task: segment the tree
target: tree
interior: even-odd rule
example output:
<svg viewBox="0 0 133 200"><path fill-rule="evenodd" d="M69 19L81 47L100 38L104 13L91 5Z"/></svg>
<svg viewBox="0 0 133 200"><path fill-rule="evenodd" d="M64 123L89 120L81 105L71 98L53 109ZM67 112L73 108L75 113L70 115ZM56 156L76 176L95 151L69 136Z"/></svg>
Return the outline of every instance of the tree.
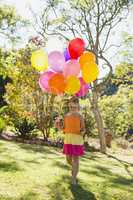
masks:
<svg viewBox="0 0 133 200"><path fill-rule="evenodd" d="M11 79L7 77L5 78L2 77L4 76L0 76L0 107L1 107L7 104L3 98L4 95L6 91L5 86L8 82L11 82Z"/></svg>
<svg viewBox="0 0 133 200"><path fill-rule="evenodd" d="M115 73L114 83L119 86L120 85L124 85L131 86L133 83L133 74L132 70L133 68L133 64L131 63L125 62L124 62L120 63L120 64L116 66Z"/></svg>
<svg viewBox="0 0 133 200"><path fill-rule="evenodd" d="M5 39L6 40L11 41L9 42L13 43L20 39L20 37L18 33L19 33L20 28L25 27L28 23L27 21L22 19L16 12L16 9L14 7L6 5L1 4L0 7L0 37Z"/></svg>
<svg viewBox="0 0 133 200"><path fill-rule="evenodd" d="M6 90L5 99L8 104L12 117L15 118L16 115L18 119L19 118L30 118L34 121L35 121L38 128L42 133L45 139L49 138L48 137L50 132L50 128L52 124L53 118L52 120L52 115L54 99L55 96L44 93L42 91L39 86L38 82L39 78L39 73L35 71L31 65L30 61L31 53L33 49L33 48L29 46L25 46L27 47L23 49L19 49L18 51L14 52L14 66L13 66L7 70L7 72L8 76L12 78L12 83L8 83L6 87Z"/></svg>
<svg viewBox="0 0 133 200"><path fill-rule="evenodd" d="M114 79L115 79L114 75L112 75L112 79L108 81L107 85L106 83L106 89L105 87L101 93L101 96L106 95L111 95L115 94L118 90L118 86L114 83Z"/></svg>
<svg viewBox="0 0 133 200"><path fill-rule="evenodd" d="M46 6L47 7L43 7L41 15L37 17L34 14L36 21L36 27L37 31L42 37L46 39L50 35L57 35L63 38L67 41L74 37L80 37L84 39L87 43L87 49L93 52L96 56L97 64L101 62L109 68L109 72L107 76L100 82L97 80L93 83L91 96L88 96L91 106L96 122L99 134L101 147L101 152L106 153L106 148L102 117L98 106L98 102L100 94L103 89L111 78L112 74L112 66L106 57L106 51L111 48L112 44L108 43L110 36L111 32L124 17L128 14L128 10L130 2L129 0L112 0L114 1L108 0L78 0L80 1L72 0L67 1L53 0L48 0ZM48 16L52 16L51 18Z"/></svg>
<svg viewBox="0 0 133 200"><path fill-rule="evenodd" d="M26 21L22 20L22 18L21 17L17 15L15 8L10 6L4 5L0 5L0 35L1 41L6 41L8 40L14 43L16 40L20 39L20 38L17 33L18 31L21 27L26 25ZM0 50L0 106L2 106L6 104L7 103L3 100L3 96L5 92L5 84L6 86L7 82L11 82L11 78L10 80L8 76L7 78L7 69L12 67L14 65L13 58L14 52L11 50L5 50L5 49L1 47ZM2 46L2 43L1 44ZM5 47L5 44L4 45Z"/></svg>
<svg viewBox="0 0 133 200"><path fill-rule="evenodd" d="M132 125L133 123L133 97L132 90L133 78L131 74L131 69L133 68L133 64L124 63L120 63L122 64L117 65L115 70L114 79L114 83L118 88L118 92L110 96L103 96L100 101L100 106L104 121L105 126L114 134L114 136L124 135L127 131Z"/></svg>
<svg viewBox="0 0 133 200"><path fill-rule="evenodd" d="M124 62L131 63L133 62L132 56L133 42L133 36L129 33L124 31L122 34L123 40L123 44L122 42L123 46L121 52L120 50L120 54L122 58L123 63Z"/></svg>

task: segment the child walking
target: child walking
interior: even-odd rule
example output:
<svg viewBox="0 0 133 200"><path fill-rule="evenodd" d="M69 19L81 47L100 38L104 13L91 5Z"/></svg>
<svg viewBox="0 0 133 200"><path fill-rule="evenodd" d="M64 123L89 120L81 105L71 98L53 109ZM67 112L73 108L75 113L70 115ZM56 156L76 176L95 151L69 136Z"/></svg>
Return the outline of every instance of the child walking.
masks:
<svg viewBox="0 0 133 200"><path fill-rule="evenodd" d="M79 99L76 97L72 97L69 101L69 112L65 115L64 120L64 131L65 135L64 142L63 152L66 156L66 161L67 159L68 164L70 164L72 168L72 184L76 185L77 183L77 179L76 179L79 169L79 156L81 156L84 154L83 137L83 136L85 132L85 126L83 118L80 114L79 111Z"/></svg>

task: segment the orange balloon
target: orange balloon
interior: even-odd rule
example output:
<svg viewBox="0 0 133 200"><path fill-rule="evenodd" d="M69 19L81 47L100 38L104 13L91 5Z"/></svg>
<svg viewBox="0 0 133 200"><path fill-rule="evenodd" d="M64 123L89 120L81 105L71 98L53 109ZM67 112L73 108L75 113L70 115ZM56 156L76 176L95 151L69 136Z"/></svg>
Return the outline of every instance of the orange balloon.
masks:
<svg viewBox="0 0 133 200"><path fill-rule="evenodd" d="M50 89L51 92L55 94L59 94L64 92L66 85L65 76L64 78L63 74L59 73L57 73L51 77L48 82Z"/></svg>
<svg viewBox="0 0 133 200"><path fill-rule="evenodd" d="M81 68L82 68L85 63L96 62L96 57L94 53L87 51L81 55L79 61Z"/></svg>

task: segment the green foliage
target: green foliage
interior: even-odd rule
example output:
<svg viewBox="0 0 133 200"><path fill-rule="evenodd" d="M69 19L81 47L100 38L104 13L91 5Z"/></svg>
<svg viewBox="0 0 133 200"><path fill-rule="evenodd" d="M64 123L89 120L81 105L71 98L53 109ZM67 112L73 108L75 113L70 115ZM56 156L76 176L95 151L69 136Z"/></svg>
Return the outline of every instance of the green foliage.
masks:
<svg viewBox="0 0 133 200"><path fill-rule="evenodd" d="M53 119L53 104L55 96L53 95L44 93L40 88L38 83L39 77L39 73L35 71L35 70L31 65L30 60L32 49L29 45L27 47L23 49L19 49L19 50L15 52L15 58L14 56L15 65L11 68L8 71L8 76L12 78L12 83L8 83L6 86L6 92L5 99L8 104L10 108L13 112L17 113L20 118L24 118L30 115L30 118L32 118L32 120L35 120L38 128L43 134L44 138L46 137L47 138L49 134L49 130L52 125Z"/></svg>
<svg viewBox="0 0 133 200"><path fill-rule="evenodd" d="M7 109L7 106L4 106L0 108L0 116L3 116L1 117L0 118L0 133L2 133L2 132L6 127L7 122L6 124L5 114Z"/></svg>
<svg viewBox="0 0 133 200"><path fill-rule="evenodd" d="M109 96L103 96L100 101L100 106L105 125L114 135L122 135L126 133L128 129L133 123L133 99L132 86L124 83L123 80L124 82L123 78L122 80L118 80L120 85L119 85L117 93L113 95ZM123 66L124 70L122 72L127 69L125 69L127 65L125 65ZM130 76L125 74L124 76L128 76L126 78L128 79L129 77ZM119 70L120 75L119 76L121 75L120 71Z"/></svg>
<svg viewBox="0 0 133 200"><path fill-rule="evenodd" d="M132 63L133 61L132 56L133 42L133 36L129 33L124 31L122 34L123 42L123 47L121 51L120 50L120 54L122 58L123 62L125 62L125 61L129 63Z"/></svg>
<svg viewBox="0 0 133 200"><path fill-rule="evenodd" d="M6 111L8 107L6 106L4 106L0 108L0 115L4 115L4 114Z"/></svg>
<svg viewBox="0 0 133 200"><path fill-rule="evenodd" d="M0 108L3 106L7 105L6 101L4 99L4 95L6 92L6 91L5 87L8 82L11 82L11 79L7 78L9 77L3 78L5 77L1 75L0 78Z"/></svg>
<svg viewBox="0 0 133 200"><path fill-rule="evenodd" d="M14 7L7 5L2 5L4 4L0 5L0 35L5 38L13 42L14 42L21 38L20 37L18 33L17 33L20 28L26 26L28 24L27 21L23 20L19 15L17 15L15 7Z"/></svg>
<svg viewBox="0 0 133 200"><path fill-rule="evenodd" d="M27 138L31 137L32 136L32 132L36 127L36 126L35 122L28 120L30 119L24 118L16 117L13 119L13 123L17 133L20 137L24 139Z"/></svg>
<svg viewBox="0 0 133 200"><path fill-rule="evenodd" d="M0 135L2 133L5 128L6 124L5 126L5 122L4 119L0 117Z"/></svg>
<svg viewBox="0 0 133 200"><path fill-rule="evenodd" d="M13 127L16 129L16 133L21 137L24 138L28 137L27 138L31 136L32 134L32 132L35 128L36 130L36 124L32 117L31 118L31 113L26 112L25 111L23 115L19 115L19 112L14 112L16 111L12 110L11 106L7 105L8 106L4 106L0 108L0 115L4 116L3 117L3 121L4 119L5 124Z"/></svg>
<svg viewBox="0 0 133 200"><path fill-rule="evenodd" d="M114 83L118 85L122 84L125 85L129 85L133 84L133 64L131 63L124 62L116 66L115 73L116 80L114 80Z"/></svg>
<svg viewBox="0 0 133 200"><path fill-rule="evenodd" d="M133 68L133 64L129 63L120 63L120 64L116 66L115 72L112 83L117 87L117 92L112 95L108 96L102 96L101 100L100 101L100 106L105 125L114 135L122 135L126 133L128 129L133 123L133 95L132 90L133 78L132 74Z"/></svg>
<svg viewBox="0 0 133 200"><path fill-rule="evenodd" d="M15 25L16 27L17 21L18 23L20 19L21 18L16 15L16 11L14 7L12 7L5 5L1 5L0 8L0 26L2 30L5 30L7 28L11 28L9 29L13 32L14 30Z"/></svg>
<svg viewBox="0 0 133 200"><path fill-rule="evenodd" d="M11 51L7 51L7 50L1 48L0 51L0 67L1 65L0 70L0 75L1 75L5 78L7 75L7 71L11 69L14 65L15 64L14 62L15 58L14 60L15 52Z"/></svg>
<svg viewBox="0 0 133 200"><path fill-rule="evenodd" d="M115 77L113 76L111 80L107 83L105 87L104 87L102 92L101 95L108 95L106 96L111 95L112 95L116 93L118 90L118 85L114 82L116 81ZM115 81L113 80L115 79Z"/></svg>
<svg viewBox="0 0 133 200"><path fill-rule="evenodd" d="M28 22L22 19L16 12L15 8L11 6L1 4L0 7L0 36L2 39L2 41L8 41L8 49L9 47L10 41L12 45L19 39L20 40L19 32L20 28L25 27L28 23ZM14 64L14 51L8 51L3 48L0 48L0 75L6 76L7 68L10 69ZM6 45L5 43L3 46L5 47ZM0 44L2 45L2 43Z"/></svg>
<svg viewBox="0 0 133 200"><path fill-rule="evenodd" d="M95 121L93 115L91 111L90 106L88 101L83 100L81 103L82 107L81 112L84 119L86 131L86 135L89 137L90 136L94 137L96 132L95 125Z"/></svg>

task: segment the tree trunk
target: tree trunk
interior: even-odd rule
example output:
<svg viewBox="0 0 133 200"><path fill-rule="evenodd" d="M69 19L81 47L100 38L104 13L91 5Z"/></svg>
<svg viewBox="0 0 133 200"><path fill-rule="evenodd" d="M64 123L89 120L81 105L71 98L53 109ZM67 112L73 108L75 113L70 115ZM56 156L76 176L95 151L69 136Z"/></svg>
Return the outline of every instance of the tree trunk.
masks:
<svg viewBox="0 0 133 200"><path fill-rule="evenodd" d="M97 92L95 89L92 93L93 97L93 99L94 100L90 101L92 108L92 109L95 119L97 126L99 136L100 142L100 150L102 153L106 153L106 144L104 131L103 122L101 114L99 110L98 103L98 99Z"/></svg>
<svg viewBox="0 0 133 200"><path fill-rule="evenodd" d="M44 128L42 134L43 132L43 138L46 143L48 141L47 134L46 130Z"/></svg>

